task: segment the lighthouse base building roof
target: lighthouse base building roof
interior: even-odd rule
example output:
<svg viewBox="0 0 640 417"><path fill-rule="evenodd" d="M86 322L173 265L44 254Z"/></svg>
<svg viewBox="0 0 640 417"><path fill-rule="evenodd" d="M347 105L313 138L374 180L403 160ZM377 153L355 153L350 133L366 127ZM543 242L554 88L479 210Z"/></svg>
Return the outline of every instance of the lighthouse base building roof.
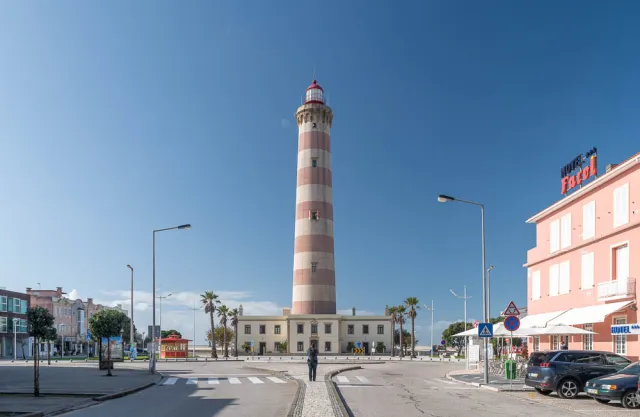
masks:
<svg viewBox="0 0 640 417"><path fill-rule="evenodd" d="M392 316L364 316L331 314L297 315L288 314L287 308L281 316L238 316L238 350L245 350L242 346L253 343L254 354L306 354L308 348L314 342L320 355L351 354L359 341L365 354L373 352L386 353L390 352L393 334L391 320Z"/></svg>

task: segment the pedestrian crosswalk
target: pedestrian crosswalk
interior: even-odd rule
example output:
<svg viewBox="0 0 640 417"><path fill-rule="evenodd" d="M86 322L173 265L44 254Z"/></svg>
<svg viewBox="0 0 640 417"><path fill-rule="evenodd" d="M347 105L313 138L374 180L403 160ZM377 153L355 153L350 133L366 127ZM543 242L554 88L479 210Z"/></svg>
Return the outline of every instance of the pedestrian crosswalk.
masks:
<svg viewBox="0 0 640 417"><path fill-rule="evenodd" d="M183 384L190 385L214 385L229 384L231 385L254 384L258 385L267 383L284 384L288 382L284 379L272 376L263 376L259 377L253 376L247 377L174 377L170 377L161 383L161 385L168 386Z"/></svg>
<svg viewBox="0 0 640 417"><path fill-rule="evenodd" d="M395 381L378 377L372 377L344 375L338 375L333 378L333 380L339 388L375 387L392 386ZM444 390L448 391L453 390L473 390L477 389L476 387L449 380L445 378L434 378L415 381L424 389L433 390Z"/></svg>

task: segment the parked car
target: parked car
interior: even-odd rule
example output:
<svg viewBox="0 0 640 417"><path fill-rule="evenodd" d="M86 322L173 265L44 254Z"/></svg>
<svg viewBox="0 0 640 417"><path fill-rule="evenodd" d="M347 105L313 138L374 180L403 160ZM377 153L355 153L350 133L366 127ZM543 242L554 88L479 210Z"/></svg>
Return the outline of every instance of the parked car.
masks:
<svg viewBox="0 0 640 417"><path fill-rule="evenodd" d="M525 379L525 385L532 387L540 394L548 395L555 390L561 398L570 399L575 398L579 393L584 391L584 386L588 380L609 375L619 371L631 364L630 360L622 356L610 352L598 351L570 350L556 350L543 352L534 352L529 359L527 366L527 373Z"/></svg>
<svg viewBox="0 0 640 417"><path fill-rule="evenodd" d="M600 403L608 403L611 401L621 401L623 408L636 409L640 408L640 398L637 394L638 387L638 383L640 376L640 362L635 362L621 370L610 375L589 380L585 385L585 393Z"/></svg>

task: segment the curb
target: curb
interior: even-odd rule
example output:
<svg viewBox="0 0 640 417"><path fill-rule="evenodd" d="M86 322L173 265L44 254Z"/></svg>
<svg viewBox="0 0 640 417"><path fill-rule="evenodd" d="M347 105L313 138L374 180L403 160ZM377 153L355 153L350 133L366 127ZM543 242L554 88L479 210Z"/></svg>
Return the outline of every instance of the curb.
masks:
<svg viewBox="0 0 640 417"><path fill-rule="evenodd" d="M21 414L21 417L44 417L44 413L40 411L36 412L34 412L23 414Z"/></svg>
<svg viewBox="0 0 640 417"><path fill-rule="evenodd" d="M343 368L329 372L330 373L325 374L325 381L332 406L334 412L334 416L350 417L350 413L347 411L346 406L344 399L337 390L336 385L332 380L333 377L340 373L353 370L362 369L362 366L353 366L351 367Z"/></svg>
<svg viewBox="0 0 640 417"><path fill-rule="evenodd" d="M470 382L458 379L457 379L449 373L447 373L446 378L453 381L467 385L488 390L495 392L525 392L530 390L524 389L519 389L499 388L490 386L483 383Z"/></svg>
<svg viewBox="0 0 640 417"><path fill-rule="evenodd" d="M268 369L249 366L244 366L243 369L250 369L259 371L263 372L267 372L275 376L283 377L296 383L297 387L296 393L287 413L287 417L301 417L303 409L306 386L303 381L292 377L285 372L287 371L276 371Z"/></svg>

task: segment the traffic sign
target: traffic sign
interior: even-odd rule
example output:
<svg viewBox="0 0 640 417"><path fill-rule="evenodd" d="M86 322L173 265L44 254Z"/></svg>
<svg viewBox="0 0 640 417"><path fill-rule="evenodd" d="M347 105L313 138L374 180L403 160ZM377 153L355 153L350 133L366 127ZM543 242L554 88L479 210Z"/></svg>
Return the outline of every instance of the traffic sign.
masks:
<svg viewBox="0 0 640 417"><path fill-rule="evenodd" d="M481 338L489 338L493 336L493 324L489 323L480 323L478 327L478 336Z"/></svg>
<svg viewBox="0 0 640 417"><path fill-rule="evenodd" d="M250 346L253 347L254 347L254 342L252 339L250 342Z"/></svg>
<svg viewBox="0 0 640 417"><path fill-rule="evenodd" d="M511 301L506 309L503 313L503 315L508 316L519 316L520 314L519 310L518 309L513 301Z"/></svg>
<svg viewBox="0 0 640 417"><path fill-rule="evenodd" d="M518 317L514 316L507 316L504 322L504 325L505 329L511 332L517 331L519 329L520 325L520 321Z"/></svg>
<svg viewBox="0 0 640 417"><path fill-rule="evenodd" d="M474 320L473 327L476 328L477 328L480 322L477 320L475 322Z"/></svg>
<svg viewBox="0 0 640 417"><path fill-rule="evenodd" d="M357 341L356 343L356 347L359 348L363 347L362 346L362 345L361 341Z"/></svg>
<svg viewBox="0 0 640 417"><path fill-rule="evenodd" d="M446 340L442 339L444 340L441 340L441 345L443 345L443 347L446 343Z"/></svg>
<svg viewBox="0 0 640 417"><path fill-rule="evenodd" d="M355 348L354 351L355 354L364 354L364 348Z"/></svg>
<svg viewBox="0 0 640 417"><path fill-rule="evenodd" d="M88 328L86 336L86 340L89 341L91 340L91 334L89 329Z"/></svg>

